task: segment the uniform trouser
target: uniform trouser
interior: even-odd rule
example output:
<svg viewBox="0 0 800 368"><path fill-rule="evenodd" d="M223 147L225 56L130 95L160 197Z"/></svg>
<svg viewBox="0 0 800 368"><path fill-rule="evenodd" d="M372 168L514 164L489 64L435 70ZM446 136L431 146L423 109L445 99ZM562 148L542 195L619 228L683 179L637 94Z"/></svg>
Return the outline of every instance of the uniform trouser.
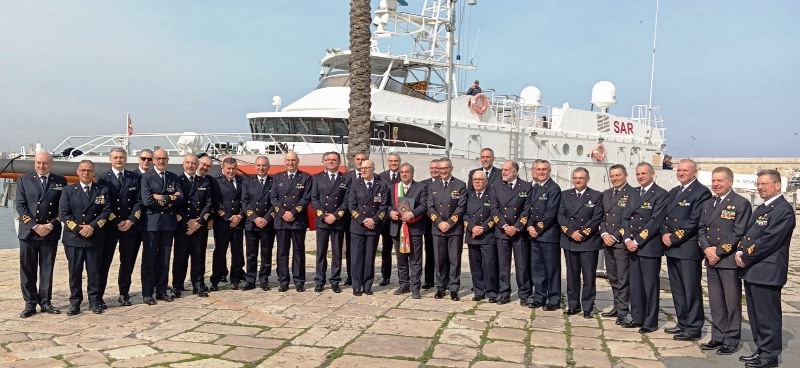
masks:
<svg viewBox="0 0 800 368"><path fill-rule="evenodd" d="M84 265L87 272L87 292L90 305L96 305L98 298L98 291L99 285L98 268L99 246L87 247L74 247L65 245L64 247L68 263L69 282L70 294L69 300L71 306L80 306L83 299L82 284Z"/></svg>
<svg viewBox="0 0 800 368"><path fill-rule="evenodd" d="M209 281L213 284L218 284L227 273L227 253L228 247L230 247L231 257L230 278L229 279L231 284L238 283L244 280L244 265L243 242L244 231L241 229L232 229L228 231L214 231L214 236L215 248L212 255L212 274Z"/></svg>
<svg viewBox="0 0 800 368"><path fill-rule="evenodd" d="M56 255L58 239L47 240L20 240L20 270L21 290L27 307L34 307L36 304L45 305L51 304L53 271ZM39 285L37 290L37 272Z"/></svg>
<svg viewBox="0 0 800 368"><path fill-rule="evenodd" d="M567 275L567 305L568 309L577 310L581 309L585 312L593 312L596 294L596 272L599 255L599 251L576 251L564 250L564 255L566 263Z"/></svg>
<svg viewBox="0 0 800 368"><path fill-rule="evenodd" d="M738 269L728 269L712 267L707 267L707 278L709 302L713 324L712 329L711 341L720 342L726 345L736 347L739 345L741 336L741 323L742 309L741 305L742 287L742 282L738 275Z"/></svg>
<svg viewBox="0 0 800 368"><path fill-rule="evenodd" d="M132 274L134 270L136 261L143 239L143 232L136 231L136 235L129 238L124 236L119 246L120 262L118 280L118 284L120 295L129 295L130 289L132 282ZM133 229L128 231L134 231Z"/></svg>
<svg viewBox="0 0 800 368"><path fill-rule="evenodd" d="M769 360L774 360L782 353L782 310L780 297L782 286L762 285L744 281L744 286L746 297L747 311L754 341L757 347L757 353L763 358Z"/></svg>
<svg viewBox="0 0 800 368"><path fill-rule="evenodd" d="M323 286L326 282L328 265L327 256L330 245L332 258L331 263L331 285L338 285L341 280L342 252L343 242L345 235L345 229L316 228L316 255L315 282L317 286Z"/></svg>
<svg viewBox="0 0 800 368"><path fill-rule="evenodd" d="M255 230L245 230L245 238L246 244L245 257L246 269L245 280L247 284L255 284L257 279L259 286L267 286L269 277L272 271L272 256L273 246L276 235L275 230L270 228ZM259 262L259 252L261 257Z"/></svg>
<svg viewBox="0 0 800 368"><path fill-rule="evenodd" d="M473 288L473 292L476 297L487 297L493 299L497 299L498 295L498 283L497 248L495 243L489 244L468 244L468 255L472 277Z"/></svg>
<svg viewBox="0 0 800 368"><path fill-rule="evenodd" d="M204 279L206 268L206 261L208 237L209 230L205 227L202 227L192 235L192 239L190 241L189 252L191 268L190 275L190 281L193 288L198 290L206 287Z"/></svg>
<svg viewBox="0 0 800 368"><path fill-rule="evenodd" d="M154 292L158 295L165 295L167 290L167 285L169 273L170 261L174 231L146 231L143 235L143 247L141 267L142 293L144 297L152 296Z"/></svg>
<svg viewBox="0 0 800 368"><path fill-rule="evenodd" d="M173 289L184 289L184 284L189 266L189 261L191 256L192 274L195 274L199 262L198 258L197 250L202 248L203 252L202 256L203 265L201 267L202 272L199 278L201 282L205 269L205 248L203 245L203 240L207 241L207 234L208 230L203 227L190 235L186 234L187 228L181 227L175 232L175 238L173 262L172 273L172 281ZM190 275L190 281L195 289L197 288L194 278Z"/></svg>
<svg viewBox="0 0 800 368"><path fill-rule="evenodd" d="M667 264L670 286L677 319L677 326L683 330L687 334L697 335L701 334L704 321L704 316L701 277L702 271L701 260L692 260L667 257Z"/></svg>
<svg viewBox="0 0 800 368"><path fill-rule="evenodd" d="M623 248L609 247L604 247L605 265L607 273L612 289L614 308L618 313L619 318L629 315L629 305L630 301L629 292L629 253L627 249Z"/></svg>
<svg viewBox="0 0 800 368"><path fill-rule="evenodd" d="M372 286L374 279L375 269L374 264L375 256L378 244L378 235L352 234L352 238L351 253L352 259L351 263L353 268L351 275L352 281L352 286L354 291L371 291Z"/></svg>
<svg viewBox="0 0 800 368"><path fill-rule="evenodd" d="M415 292L419 292L421 285L423 242L422 235L411 235L410 240L411 244L410 253L401 253L399 239L394 239L395 252L397 260L397 268L400 288Z"/></svg>
<svg viewBox="0 0 800 368"><path fill-rule="evenodd" d="M433 235L435 252L436 273L436 283L437 291L443 291L448 290L451 292L458 292L460 288L461 258L463 250L463 233L456 235Z"/></svg>
<svg viewBox="0 0 800 368"><path fill-rule="evenodd" d="M98 262L97 266L98 274L98 299L101 300L104 296L111 265L113 261L117 243L119 239L119 231L112 223L106 231L104 242L97 250L97 258Z"/></svg>
<svg viewBox="0 0 800 368"><path fill-rule="evenodd" d="M343 222L344 229L346 229L344 235L344 253L345 263L347 270L347 274L346 279L348 282L352 282L350 273L351 267L351 233L349 230L349 219L345 218Z"/></svg>
<svg viewBox="0 0 800 368"><path fill-rule="evenodd" d="M426 231L423 237L424 246L423 249L424 275L424 284L433 285L435 284L435 278L436 266L434 240L430 227L426 227ZM444 272L449 278L449 268ZM449 279L445 279L445 283L449 283ZM449 263L446 265L449 267Z"/></svg>
<svg viewBox="0 0 800 368"><path fill-rule="evenodd" d="M526 238L521 234L509 239L496 238L497 249L498 279L498 290L499 298L504 299L510 298L511 290L511 262L513 253L515 273L519 299L523 301L527 302L531 294L530 271L529 267L530 259L530 253Z"/></svg>
<svg viewBox="0 0 800 368"><path fill-rule="evenodd" d="M277 248L277 265L276 265L280 287L288 287L289 283L289 254L291 249L292 257L292 265L291 270L292 279L296 287L304 286L306 277L305 262L305 241L306 229L283 229L276 230Z"/></svg>
<svg viewBox="0 0 800 368"><path fill-rule="evenodd" d="M381 269L380 267L382 279L388 280L391 278L392 262L392 252L394 241L393 237L390 234L390 221L385 221L381 233Z"/></svg>
<svg viewBox="0 0 800 368"><path fill-rule="evenodd" d="M532 303L547 304L547 305L560 306L561 290L561 270L560 261L561 249L558 243L543 242L533 239L530 242L530 286L533 290Z"/></svg>
<svg viewBox="0 0 800 368"><path fill-rule="evenodd" d="M630 255L630 305L632 321L637 324L643 325L643 327L655 329L658 325L659 301L661 257L644 257L632 252Z"/></svg>

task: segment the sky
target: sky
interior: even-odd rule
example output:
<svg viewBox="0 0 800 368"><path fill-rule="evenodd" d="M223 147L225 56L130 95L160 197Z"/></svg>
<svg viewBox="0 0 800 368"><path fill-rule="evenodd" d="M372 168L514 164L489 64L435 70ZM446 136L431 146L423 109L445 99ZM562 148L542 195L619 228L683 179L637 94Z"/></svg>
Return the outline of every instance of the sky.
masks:
<svg viewBox="0 0 800 368"><path fill-rule="evenodd" d="M135 132L248 132L246 112L272 111L272 96L281 95L285 106L315 88L325 48L348 48L349 2L345 0L267 1L154 0L120 1L56 0L0 0L0 151L18 151L20 146L40 141L51 149L67 136L124 133L126 114L131 114ZM800 157L800 121L790 116L800 97L800 9L795 0L703 0L660 1L653 104L661 107L666 122L667 152L677 157ZM482 87L495 89L499 94L518 94L525 86L534 85L542 91L544 105L559 106L568 101L571 106L588 109L592 86L600 80L611 80L617 87L617 103L610 112L629 117L632 105L648 103L655 8L655 0L480 0L461 14L459 54L479 67L459 80L480 79ZM423 1L409 0L408 11L417 12ZM373 11L379 1L371 0Z"/></svg>

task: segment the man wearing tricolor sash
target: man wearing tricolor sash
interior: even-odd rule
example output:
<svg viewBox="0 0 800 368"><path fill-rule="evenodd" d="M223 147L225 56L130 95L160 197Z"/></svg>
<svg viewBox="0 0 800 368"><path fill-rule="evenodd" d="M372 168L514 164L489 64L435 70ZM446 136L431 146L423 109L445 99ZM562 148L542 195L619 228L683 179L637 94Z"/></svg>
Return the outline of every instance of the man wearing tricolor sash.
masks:
<svg viewBox="0 0 800 368"><path fill-rule="evenodd" d="M414 169L411 164L405 163L399 167L400 182L392 184L392 201L390 209L390 233L392 237L397 260L398 275L400 287L393 294L398 295L411 292L414 299L420 299L422 264L422 249L423 245L422 238L425 232L426 225L422 220L426 212L427 186L413 180Z"/></svg>

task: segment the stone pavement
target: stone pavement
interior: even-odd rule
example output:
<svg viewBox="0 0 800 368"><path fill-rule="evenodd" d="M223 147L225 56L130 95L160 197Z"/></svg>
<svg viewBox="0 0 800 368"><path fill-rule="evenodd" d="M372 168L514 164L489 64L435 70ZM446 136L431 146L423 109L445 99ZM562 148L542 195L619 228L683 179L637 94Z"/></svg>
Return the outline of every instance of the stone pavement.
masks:
<svg viewBox="0 0 800 368"><path fill-rule="evenodd" d="M736 360L738 355L750 353L754 347L748 324L744 324L742 350L731 356L707 354L699 349L698 344L708 340L709 323L701 341L680 343L661 331L645 335L616 326L613 319L564 316L561 310L548 312L520 307L517 299L504 306L471 301L469 273L466 250L463 259L461 301L435 300L431 291L423 293L423 300L412 300L409 294L394 296L396 273L389 287L375 287L373 296L353 297L348 287L339 295L327 289L322 293L313 292L313 252L309 251L306 261L310 291L277 293L275 275L271 277L272 290L224 290L212 293L209 298L185 296L171 303L161 302L154 306L143 305L139 294L132 295L133 307L118 307L116 301L116 277L112 274L107 300L110 307L103 315L89 313L85 302L82 315L67 318L68 296L66 261L63 252L59 253L56 266L53 303L65 313L58 315L37 314L27 320L17 317L23 306L20 291L18 269L18 250L1 250L0 255L0 367L60 367L67 366L120 367L162 366L186 368L193 367L513 367L535 366L576 367L715 367L744 366ZM784 331L785 349L781 359L785 367L800 359L800 343L794 338L800 331L800 230L796 229L791 250L790 279L783 291ZM611 291L606 280L598 279L597 309L611 309ZM661 292L661 326L672 324L674 310L669 292ZM313 232L307 238L308 250L313 250Z"/></svg>

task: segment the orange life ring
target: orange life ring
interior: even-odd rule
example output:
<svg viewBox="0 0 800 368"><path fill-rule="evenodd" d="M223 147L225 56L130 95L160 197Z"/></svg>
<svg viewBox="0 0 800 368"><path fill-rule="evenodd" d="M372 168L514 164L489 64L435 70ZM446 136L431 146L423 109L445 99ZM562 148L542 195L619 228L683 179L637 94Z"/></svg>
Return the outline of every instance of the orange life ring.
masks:
<svg viewBox="0 0 800 368"><path fill-rule="evenodd" d="M475 113L481 115L485 112L489 105L489 101L487 96L482 93L480 93L471 97L470 100L469 105Z"/></svg>
<svg viewBox="0 0 800 368"><path fill-rule="evenodd" d="M598 144L592 151L591 156L595 161L600 162L604 159L606 155L606 151L605 147L601 144Z"/></svg>

